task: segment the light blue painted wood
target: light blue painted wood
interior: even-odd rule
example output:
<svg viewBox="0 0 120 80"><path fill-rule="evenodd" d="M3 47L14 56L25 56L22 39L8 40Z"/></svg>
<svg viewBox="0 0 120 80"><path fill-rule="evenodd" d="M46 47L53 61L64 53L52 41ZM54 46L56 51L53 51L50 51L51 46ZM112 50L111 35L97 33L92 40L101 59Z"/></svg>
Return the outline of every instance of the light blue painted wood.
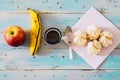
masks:
<svg viewBox="0 0 120 80"><path fill-rule="evenodd" d="M30 18L29 14L1 14L0 17L0 33L3 33L0 35L1 37L0 36L1 40L1 43L0 41L1 45L0 48L3 49L7 47L3 45L6 45L3 43L5 43L4 41L3 34L6 28L11 25L18 25L22 27L26 32L27 36L27 41L26 41L27 43L23 46L28 46L29 44L29 32L31 28ZM40 14L42 22L43 32L43 34L45 30L50 27L55 27L59 29L60 29L60 31L64 33L64 31L67 25L70 25L72 28L76 22L84 15L82 14ZM104 15L114 24L116 25L116 27L120 28L120 22L119 24L120 18L118 14L115 15L109 14ZM44 40L43 38L42 41L42 45L47 44L47 46L42 46L42 48L50 48L53 46L49 45L48 47L48 45ZM62 42L60 45L62 46L57 45L53 48L66 48L66 45ZM119 46L116 48L120 48L120 46ZM10 48L12 47L8 47L6 48Z"/></svg>
<svg viewBox="0 0 120 80"><path fill-rule="evenodd" d="M92 69L86 62L75 53L75 60L71 61L69 60L68 49L68 48L64 42L61 42L61 43L54 46L46 43L42 37L42 45L39 53L40 55L35 58L31 57L29 54L29 31L31 28L30 18L29 14L11 14L5 13L7 14L1 14L0 17L0 33L1 31L0 38L0 44L1 53L0 51L1 57L1 63L2 63L0 67L3 69L28 69L26 68L33 69ZM81 17L84 14L40 14L43 25L43 34L45 30L50 27L55 27L59 28L63 33L64 31L66 26L69 25L72 27ZM21 26L25 31L26 29L27 37L25 44L19 47L15 48L7 45L4 39L3 34L4 30L11 25L17 25ZM119 69L120 67L119 61L120 61L118 54L119 52L119 45L117 48L110 57L101 65L100 69ZM104 15L115 24L118 26L116 27L120 27L120 23L119 22L120 18L118 14L113 14L115 15L109 14ZM113 64L115 65L110 65ZM7 52L6 50L7 48ZM113 57L114 55L114 59ZM115 56L116 55L118 56Z"/></svg>
<svg viewBox="0 0 120 80"><path fill-rule="evenodd" d="M69 0L0 0L0 52L0 80L41 80L72 80L119 80L120 78L120 53L120 45L118 46L99 68L98 70L94 70L81 58L75 53L74 52L74 57L75 57L73 61L70 61L69 58L67 47L63 42L54 46L48 45L43 39L42 42L43 42L41 48L43 50L40 50L38 55L34 58L29 55L29 35L28 31L30 30L30 17L26 9L29 7L35 9L39 11L41 16L44 29L43 31L44 31L49 27L56 27L60 29L63 32L66 26L69 25L72 27L90 7L93 6L97 8L100 12L103 12L106 17L114 24L119 28L120 28L120 10L119 12L120 4L120 0ZM16 25L20 25L23 29L27 31L27 39L24 45L21 46L16 48L8 46L5 42L3 36L3 32L7 26L12 25ZM11 14L5 14L7 13L5 12L9 13Z"/></svg>
<svg viewBox="0 0 120 80"><path fill-rule="evenodd" d="M44 46L44 48L39 49L38 55L34 58L30 55L29 50L29 45L23 46L16 48L8 46L5 42L4 45L0 46L3 47L1 46L7 47L2 49L1 48L0 55L0 60L1 66L0 64L0 69L92 69L83 59L74 52L73 51L74 57L75 58L71 61L69 58L69 55L68 48L63 49L64 47L60 49L55 47L56 46L51 46L54 48L47 48L47 46L51 47L49 45L41 45ZM100 69L120 69L120 62L119 64L120 58L120 51L119 49L115 49L112 53L99 68ZM60 46L61 46L61 44L57 44ZM46 49L45 47L46 46Z"/></svg>
<svg viewBox="0 0 120 80"><path fill-rule="evenodd" d="M98 0L100 1L94 0L34 0L36 1L32 0L1 0L0 3L1 3L0 8L1 11L21 11L25 10L29 7L43 12L60 12L64 13L66 12L75 13L79 12L77 13L83 13L87 11L91 6L93 6L102 11L103 12L109 13L113 13L120 12L119 10L120 4L119 6L120 0Z"/></svg>
<svg viewBox="0 0 120 80"><path fill-rule="evenodd" d="M82 70L84 71L80 70L33 70L29 71L19 70L17 71L13 70L14 71L9 70L5 71L7 70L3 71L0 71L0 79L3 80L22 80L20 79L25 80L39 80L37 79L42 80L118 80L120 79L119 75L120 77L120 70L90 70L86 71Z"/></svg>
<svg viewBox="0 0 120 80"><path fill-rule="evenodd" d="M29 14L2 14L1 12L0 19L0 40L0 47L1 53L0 51L1 57L1 69L29 69L27 68L32 69L92 69L84 60L75 53L74 52L75 57L73 61L70 61L69 58L68 52L68 48L64 42L61 42L61 43L54 46L46 43L42 37L42 45L39 53L40 55L35 58L31 57L29 51L29 31L31 28L30 18ZM69 25L72 27L81 17L84 14L40 14L43 25L43 34L45 30L50 27L55 27L59 28L63 33L64 31L66 26ZM21 46L16 48L14 47L8 46L5 41L3 35L4 30L11 25L17 25L21 26L25 31L26 29L27 37L25 44ZM120 65L119 63L120 59L119 52L120 54L119 45L116 50L113 51L112 55L108 58L107 59L103 65L101 65L100 69L120 69ZM105 16L108 18L115 24L119 27L120 27L120 23L119 22L120 18L118 14L113 15L111 14L106 14Z"/></svg>
<svg viewBox="0 0 120 80"><path fill-rule="evenodd" d="M56 27L62 30L63 32L65 28L67 25L68 25L72 27L73 27L78 20L84 15L82 14L40 14L42 22L42 26L44 30L45 30L50 27ZM27 31L31 29L30 17L29 14L6 14L8 13L4 14L1 13L0 16L0 32L3 32L8 26L13 25L18 25L22 27L23 29L27 30ZM115 15L109 14L105 14L106 19L107 18L114 24L119 28L120 28L120 15L118 14L113 14Z"/></svg>

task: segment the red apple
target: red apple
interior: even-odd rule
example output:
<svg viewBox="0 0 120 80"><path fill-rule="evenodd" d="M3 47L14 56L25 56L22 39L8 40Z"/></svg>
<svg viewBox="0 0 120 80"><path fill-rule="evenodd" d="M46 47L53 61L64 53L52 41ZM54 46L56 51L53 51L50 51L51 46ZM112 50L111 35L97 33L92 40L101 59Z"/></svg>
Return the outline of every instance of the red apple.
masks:
<svg viewBox="0 0 120 80"><path fill-rule="evenodd" d="M25 42L26 36L26 35L23 29L19 26L10 26L5 30L4 37L7 43L11 46L12 46L16 47L21 45Z"/></svg>

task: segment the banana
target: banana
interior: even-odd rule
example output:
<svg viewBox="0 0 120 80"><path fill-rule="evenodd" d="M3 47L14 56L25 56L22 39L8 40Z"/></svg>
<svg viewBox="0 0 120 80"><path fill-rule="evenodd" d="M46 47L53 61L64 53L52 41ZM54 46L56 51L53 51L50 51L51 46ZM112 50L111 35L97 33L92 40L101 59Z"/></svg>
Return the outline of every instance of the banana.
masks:
<svg viewBox="0 0 120 80"><path fill-rule="evenodd" d="M36 54L39 49L41 41L42 31L42 26L39 14L37 12L30 8L28 8L28 10L30 14L31 19L32 27L30 34L30 54L34 56L35 54L36 56Z"/></svg>

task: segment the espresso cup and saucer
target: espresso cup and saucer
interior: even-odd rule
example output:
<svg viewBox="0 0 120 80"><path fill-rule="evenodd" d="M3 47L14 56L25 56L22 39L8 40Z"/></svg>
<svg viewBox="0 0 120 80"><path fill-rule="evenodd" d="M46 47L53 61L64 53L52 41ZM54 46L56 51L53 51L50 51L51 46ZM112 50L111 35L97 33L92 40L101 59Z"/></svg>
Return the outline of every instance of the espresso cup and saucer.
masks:
<svg viewBox="0 0 120 80"><path fill-rule="evenodd" d="M56 28L49 28L45 31L44 36L45 41L49 44L53 44L51 45L56 44L60 42L62 38L62 34L60 30Z"/></svg>
<svg viewBox="0 0 120 80"><path fill-rule="evenodd" d="M44 36L44 38L47 43L53 45L58 43L65 38L61 36L63 35L62 34L60 30L56 28L49 28L45 31ZM69 54L71 61L73 58L72 49L70 45L68 43L69 47Z"/></svg>

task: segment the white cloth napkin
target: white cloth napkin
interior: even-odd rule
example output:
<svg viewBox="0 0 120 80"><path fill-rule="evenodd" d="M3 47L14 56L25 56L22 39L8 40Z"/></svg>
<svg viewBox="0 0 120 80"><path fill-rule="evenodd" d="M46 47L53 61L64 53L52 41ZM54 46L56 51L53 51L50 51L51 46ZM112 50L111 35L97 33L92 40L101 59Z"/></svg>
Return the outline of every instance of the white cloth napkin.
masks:
<svg viewBox="0 0 120 80"><path fill-rule="evenodd" d="M78 30L85 31L88 29L86 28L92 24L95 24L101 28L102 30L106 30L111 32L112 33L114 38L113 39L113 44L110 46L106 48L103 48L100 54L101 55L92 55L88 54L88 50L85 48L88 46L82 47L80 47L72 46L72 49L88 63L91 67L95 69L99 67L100 65L108 56L115 48L120 42L120 30L107 19L99 12L94 8L93 7L87 12L86 13L86 14L81 17L79 21L74 25L72 29L73 31L73 33ZM64 41L66 42L66 38Z"/></svg>

